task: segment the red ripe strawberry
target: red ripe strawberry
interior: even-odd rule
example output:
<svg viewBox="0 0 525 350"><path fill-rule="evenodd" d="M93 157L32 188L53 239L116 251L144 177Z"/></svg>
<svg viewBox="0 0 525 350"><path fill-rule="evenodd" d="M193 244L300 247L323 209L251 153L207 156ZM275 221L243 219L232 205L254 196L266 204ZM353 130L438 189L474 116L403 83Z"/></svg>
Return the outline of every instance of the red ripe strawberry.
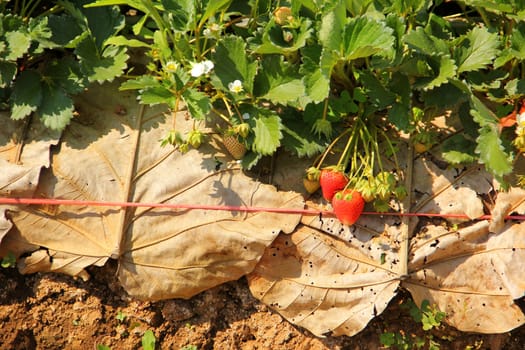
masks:
<svg viewBox="0 0 525 350"><path fill-rule="evenodd" d="M344 189L348 182L348 179L344 173L336 169L332 168L326 168L321 170L321 174L319 180L322 191L323 196L327 201L331 201L335 193L340 190Z"/></svg>
<svg viewBox="0 0 525 350"><path fill-rule="evenodd" d="M353 225L359 218L364 208L365 202L361 195L358 191L351 189L345 189L347 190L340 191L335 194L332 201L332 205L334 212L336 216L342 224L347 225Z"/></svg>

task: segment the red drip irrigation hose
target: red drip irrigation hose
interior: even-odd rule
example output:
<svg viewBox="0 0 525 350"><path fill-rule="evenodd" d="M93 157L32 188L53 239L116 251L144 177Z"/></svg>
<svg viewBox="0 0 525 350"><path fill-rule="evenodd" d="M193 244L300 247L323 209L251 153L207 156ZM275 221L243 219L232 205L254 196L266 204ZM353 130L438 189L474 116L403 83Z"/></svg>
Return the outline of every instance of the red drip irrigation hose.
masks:
<svg viewBox="0 0 525 350"><path fill-rule="evenodd" d="M303 214L324 215L335 216L332 211L309 209L298 209L282 208L262 207L240 206L216 205L205 205L154 203L118 202L108 201L94 201L74 200L60 199L38 198L14 198L0 197L0 204L21 205L54 205L77 206L92 206L115 207L140 207L159 208L176 209L199 210L218 210L229 211L252 212L265 212L295 214ZM386 212L363 212L363 215L418 217L434 217L447 218L470 219L466 214L450 214L428 213L408 213ZM525 215L509 215L504 218L508 220L525 220ZM481 220L490 219L492 215L485 215L475 218L475 220Z"/></svg>

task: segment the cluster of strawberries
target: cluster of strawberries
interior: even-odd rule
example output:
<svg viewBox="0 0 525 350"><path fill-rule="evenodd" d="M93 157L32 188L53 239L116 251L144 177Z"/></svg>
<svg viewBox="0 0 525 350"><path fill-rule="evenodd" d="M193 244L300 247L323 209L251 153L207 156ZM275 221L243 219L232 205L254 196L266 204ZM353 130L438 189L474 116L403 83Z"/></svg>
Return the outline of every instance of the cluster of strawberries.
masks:
<svg viewBox="0 0 525 350"><path fill-rule="evenodd" d="M315 192L320 186L324 199L332 203L333 211L340 222L346 225L353 225L359 218L363 211L365 205L365 201L361 193L355 189L348 187L349 180L345 173L335 167L329 167L322 169L319 174L318 169L312 168L304 179L304 184L307 191L311 193Z"/></svg>

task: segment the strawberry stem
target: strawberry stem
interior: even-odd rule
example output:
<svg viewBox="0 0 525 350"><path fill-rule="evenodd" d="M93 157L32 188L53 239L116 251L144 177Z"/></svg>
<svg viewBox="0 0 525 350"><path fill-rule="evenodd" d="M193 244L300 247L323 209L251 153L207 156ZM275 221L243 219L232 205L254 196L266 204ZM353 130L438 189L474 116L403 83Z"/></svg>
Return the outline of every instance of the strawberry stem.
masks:
<svg viewBox="0 0 525 350"><path fill-rule="evenodd" d="M347 131L352 129L352 133L350 135L346 145L337 164L337 168L345 168L348 163L349 159L349 155L348 151L353 144L354 148L354 156L355 154L355 148L356 144L355 139L355 134L357 130L357 129L354 124L354 128L348 128ZM359 118L356 119L359 120Z"/></svg>
<svg viewBox="0 0 525 350"><path fill-rule="evenodd" d="M325 120L326 120L328 109L328 105L329 105L328 101L329 101L327 97L325 100L325 103L323 108L323 112L322 119Z"/></svg>
<svg viewBox="0 0 525 350"><path fill-rule="evenodd" d="M317 164L316 167L319 170L324 161L326 157L331 150L334 146L334 145L338 143L341 138L347 134L350 130L351 129L346 129L346 130L342 132L339 136L334 139L331 143L325 150L321 158Z"/></svg>

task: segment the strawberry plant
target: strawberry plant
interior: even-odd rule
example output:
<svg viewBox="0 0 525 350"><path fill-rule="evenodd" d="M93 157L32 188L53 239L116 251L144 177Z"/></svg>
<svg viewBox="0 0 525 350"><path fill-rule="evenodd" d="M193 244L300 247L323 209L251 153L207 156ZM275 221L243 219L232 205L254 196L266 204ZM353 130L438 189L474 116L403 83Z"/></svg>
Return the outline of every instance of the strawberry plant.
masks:
<svg viewBox="0 0 525 350"><path fill-rule="evenodd" d="M163 143L176 145L183 151L206 142L206 134L199 128L204 121L216 126L218 131L235 137L248 150L242 157L244 166L250 168L261 158L283 147L300 157L320 154L350 128L363 124L374 133L360 135L363 143L395 138L402 132L409 134L417 152L425 152L436 147L442 157L451 164L481 162L501 181L512 171L514 162L523 152L523 128L517 123L505 127L505 116L518 109L524 94L523 74L525 23L522 18L525 9L520 2L456 2L426 1L408 4L400 0L368 1L357 4L336 0L320 2L299 0L290 2L221 0L179 2L142 0L59 1L52 7L29 0L1 5L1 36L4 42L0 51L0 97L3 108L10 108L12 119L23 119L36 113L50 129L63 129L75 114L71 96L85 89L90 83L110 80L122 75L127 67L127 47L146 52L145 73L130 73L120 89L137 91L142 104L166 103L175 111L185 106L196 123L193 132L179 136L176 125L166 133ZM376 166L379 155L376 151L358 156L358 161L370 173L360 177L370 183L363 192L374 192L375 176L383 170ZM431 121L439 115L447 115L447 124L455 126L452 134L434 127ZM134 9L126 27L122 13L125 5ZM378 151L392 154L388 148Z"/></svg>
<svg viewBox="0 0 525 350"><path fill-rule="evenodd" d="M425 337L420 337L413 334L407 334L404 332L393 333L395 332L385 332L380 335L380 340L383 345L389 348L402 349L420 349L427 348L432 350L436 350L440 349L440 344L434 340L433 335L429 333L429 331L440 326L446 315L438 309L435 305L430 305L429 300L423 300L420 308L410 299L401 305L401 307L409 312L413 320L417 323L421 323L422 329L425 333Z"/></svg>
<svg viewBox="0 0 525 350"><path fill-rule="evenodd" d="M74 108L72 96L79 93L88 87L90 83L107 81L121 75L126 68L128 56L126 48L114 45L109 40L124 27L124 17L116 6L89 10L82 6L87 2L82 0L58 1L52 7L48 1L41 5L39 1L1 2L0 10L0 109L10 109L12 120L22 120L34 114L39 117L46 126L52 129L62 130L74 116Z"/></svg>

